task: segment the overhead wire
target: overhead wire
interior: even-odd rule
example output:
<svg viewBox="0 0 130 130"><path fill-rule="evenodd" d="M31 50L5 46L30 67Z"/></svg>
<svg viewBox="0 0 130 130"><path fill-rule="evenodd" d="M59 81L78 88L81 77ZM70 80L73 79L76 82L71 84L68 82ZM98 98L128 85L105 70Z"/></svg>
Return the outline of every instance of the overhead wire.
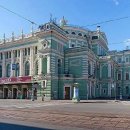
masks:
<svg viewBox="0 0 130 130"><path fill-rule="evenodd" d="M33 21L32 21L29 19L23 16L22 15L15 12L7 8L2 5L0 5L0 9L1 8L11 13L12 13L17 16L29 22L33 25L38 25Z"/></svg>
<svg viewBox="0 0 130 130"><path fill-rule="evenodd" d="M91 24L89 24L83 27L92 26L98 25L111 22L122 20L125 19L130 18L130 16L127 16L123 17L112 19L99 22Z"/></svg>
<svg viewBox="0 0 130 130"><path fill-rule="evenodd" d="M81 26L84 27L93 26L107 23L121 20L125 19L130 18L130 16L126 16L124 17L123 17L112 19L99 22L91 24L85 25L87 26ZM1 8L19 17L29 22L33 25L39 25L37 24L33 21L25 17L20 14L17 13L7 8L2 5L0 5L0 9ZM115 44L128 43L129 43L129 41L125 41L123 42L122 40L121 42L113 43L109 43L109 45Z"/></svg>

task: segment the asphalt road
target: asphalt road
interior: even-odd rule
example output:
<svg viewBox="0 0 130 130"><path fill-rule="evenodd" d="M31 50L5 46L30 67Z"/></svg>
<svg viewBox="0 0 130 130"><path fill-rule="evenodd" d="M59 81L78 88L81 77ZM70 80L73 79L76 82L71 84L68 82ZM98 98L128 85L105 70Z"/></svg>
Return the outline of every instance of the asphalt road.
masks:
<svg viewBox="0 0 130 130"><path fill-rule="evenodd" d="M108 102L84 102L72 104L60 105L44 106L44 111L45 110L60 111L58 112L62 111L60 112L64 111L71 112L79 112L83 113L86 112L95 113L99 113L110 114L108 113L122 115L130 116L130 101L124 102L125 101L119 102L110 101ZM40 108L37 108L37 110L40 109L38 110L42 110L43 108L43 107L38 107Z"/></svg>
<svg viewBox="0 0 130 130"><path fill-rule="evenodd" d="M130 130L130 103L128 100L127 102L121 101L117 102L111 101L87 101L79 103L73 103L70 101L62 101L40 102L22 101L16 100L0 100L0 130L32 130L44 130L48 129L53 130L85 130L125 130Z"/></svg>

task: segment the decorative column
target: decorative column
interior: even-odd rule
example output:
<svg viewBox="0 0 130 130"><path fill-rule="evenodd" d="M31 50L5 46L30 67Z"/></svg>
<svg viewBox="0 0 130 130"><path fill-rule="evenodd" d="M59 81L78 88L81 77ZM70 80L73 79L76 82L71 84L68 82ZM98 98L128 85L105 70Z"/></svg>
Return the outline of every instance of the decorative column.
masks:
<svg viewBox="0 0 130 130"><path fill-rule="evenodd" d="M33 47L30 47L30 75L33 75L34 73L33 69L34 70L35 70L34 67L34 51Z"/></svg>
<svg viewBox="0 0 130 130"><path fill-rule="evenodd" d="M14 62L14 50L11 50L11 77L15 77L14 76L15 69L14 71L13 68L12 69Z"/></svg>
<svg viewBox="0 0 130 130"><path fill-rule="evenodd" d="M23 70L24 72L23 65L24 67L23 62L23 49L20 49L20 76L23 76Z"/></svg>
<svg viewBox="0 0 130 130"><path fill-rule="evenodd" d="M50 68L51 64L50 66L51 63L50 59L50 55L47 55L47 74L50 74Z"/></svg>
<svg viewBox="0 0 130 130"><path fill-rule="evenodd" d="M6 75L6 70L5 57L5 52L3 52L2 55L3 55L2 66L2 77L5 77Z"/></svg>

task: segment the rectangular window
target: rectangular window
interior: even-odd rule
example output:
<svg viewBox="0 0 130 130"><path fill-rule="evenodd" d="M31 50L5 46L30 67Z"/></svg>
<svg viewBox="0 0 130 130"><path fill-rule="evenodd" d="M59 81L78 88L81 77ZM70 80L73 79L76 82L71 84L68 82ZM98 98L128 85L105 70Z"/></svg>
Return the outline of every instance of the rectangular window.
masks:
<svg viewBox="0 0 130 130"><path fill-rule="evenodd" d="M15 57L17 57L17 50L15 50Z"/></svg>
<svg viewBox="0 0 130 130"><path fill-rule="evenodd" d="M27 54L27 49L25 47L25 57Z"/></svg>
<svg viewBox="0 0 130 130"><path fill-rule="evenodd" d="M128 63L129 62L129 58L127 56L126 58L126 62Z"/></svg>
<svg viewBox="0 0 130 130"><path fill-rule="evenodd" d="M129 73L126 73L126 80L129 80Z"/></svg>
<svg viewBox="0 0 130 130"><path fill-rule="evenodd" d="M11 58L11 52L9 52L9 58Z"/></svg>
<svg viewBox="0 0 130 130"><path fill-rule="evenodd" d="M92 36L92 40L98 39L98 36Z"/></svg>
<svg viewBox="0 0 130 130"><path fill-rule="evenodd" d="M0 58L2 61L3 57L3 54L1 53Z"/></svg>
<svg viewBox="0 0 130 130"><path fill-rule="evenodd" d="M121 63L122 59L120 58L118 58L118 63Z"/></svg>
<svg viewBox="0 0 130 130"><path fill-rule="evenodd" d="M6 52L6 59L8 59L8 52Z"/></svg>
<svg viewBox="0 0 130 130"><path fill-rule="evenodd" d="M121 73L118 73L118 80L121 80Z"/></svg>
<svg viewBox="0 0 130 130"><path fill-rule="evenodd" d="M18 57L20 57L20 50L18 50Z"/></svg>
<svg viewBox="0 0 130 130"><path fill-rule="evenodd" d="M35 48L35 54L37 54L37 45Z"/></svg>
<svg viewBox="0 0 130 130"><path fill-rule="evenodd" d="M28 55L30 55L30 48L28 48Z"/></svg>

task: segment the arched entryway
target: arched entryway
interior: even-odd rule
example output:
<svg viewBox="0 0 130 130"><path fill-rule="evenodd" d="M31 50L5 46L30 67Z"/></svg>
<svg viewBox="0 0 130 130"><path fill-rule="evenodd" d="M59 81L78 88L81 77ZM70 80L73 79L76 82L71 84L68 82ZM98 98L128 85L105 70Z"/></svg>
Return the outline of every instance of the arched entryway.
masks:
<svg viewBox="0 0 130 130"><path fill-rule="evenodd" d="M13 88L13 99L17 99L17 88Z"/></svg>
<svg viewBox="0 0 130 130"><path fill-rule="evenodd" d="M4 88L4 99L8 99L8 88Z"/></svg>

